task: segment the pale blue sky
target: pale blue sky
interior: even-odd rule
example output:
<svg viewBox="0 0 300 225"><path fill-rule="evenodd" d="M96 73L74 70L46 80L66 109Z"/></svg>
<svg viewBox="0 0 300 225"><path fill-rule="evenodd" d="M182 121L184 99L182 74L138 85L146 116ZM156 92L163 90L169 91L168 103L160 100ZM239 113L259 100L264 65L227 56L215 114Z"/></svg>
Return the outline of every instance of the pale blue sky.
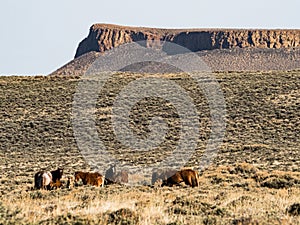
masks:
<svg viewBox="0 0 300 225"><path fill-rule="evenodd" d="M201 0L169 1L157 0L145 1L129 0L125 1L75 0L54 0L50 1L36 0L0 0L0 25L1 29L0 42L0 75L27 75L48 74L72 59L73 59L78 43L88 34L89 27L94 23L110 23L124 25L175 28L290 28L300 29L300 0L271 1L255 0L248 1L232 0L199 1Z"/></svg>

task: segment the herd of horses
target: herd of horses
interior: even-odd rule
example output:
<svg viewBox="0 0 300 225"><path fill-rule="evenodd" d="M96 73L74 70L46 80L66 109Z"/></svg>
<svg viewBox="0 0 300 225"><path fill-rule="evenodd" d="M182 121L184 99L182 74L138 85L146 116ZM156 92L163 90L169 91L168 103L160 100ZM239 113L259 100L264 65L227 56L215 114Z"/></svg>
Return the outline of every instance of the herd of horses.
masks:
<svg viewBox="0 0 300 225"><path fill-rule="evenodd" d="M124 170L117 172L115 167L117 166L113 165L106 171L105 176L97 172L86 172L78 171L74 173L74 177L69 176L67 182L66 186L70 188L73 180L75 185L80 181L81 181L83 185L90 185L98 187L104 187L105 185L118 184L124 184L128 183L128 171ZM185 168L178 171L170 169L161 169L157 170L152 173L152 185L160 182L160 186L170 186L179 185L183 183L192 187L199 187L199 172L189 168ZM47 171L45 170L37 172L34 177L34 189L38 189L51 190L59 188L63 186L61 179L63 175L63 168L58 168L57 170L51 171Z"/></svg>

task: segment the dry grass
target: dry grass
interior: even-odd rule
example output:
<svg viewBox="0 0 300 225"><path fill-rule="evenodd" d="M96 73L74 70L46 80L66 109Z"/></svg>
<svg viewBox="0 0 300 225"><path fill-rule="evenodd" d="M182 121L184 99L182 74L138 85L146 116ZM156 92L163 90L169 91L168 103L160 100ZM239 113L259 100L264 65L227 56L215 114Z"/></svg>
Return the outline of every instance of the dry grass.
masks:
<svg viewBox="0 0 300 225"><path fill-rule="evenodd" d="M65 188L54 191L30 191L31 185L20 187L1 197L2 208L0 223L5 221L16 222L51 224L66 222L66 224L74 224L78 222L93 224L212 224L251 224L257 224L300 224L300 217L287 212L292 205L300 202L300 173L278 171L270 174L266 171L260 171L248 164L244 163L229 167L211 168L204 172L200 180L201 188L192 188L184 186L171 188L157 188L146 186L129 187L117 185L108 186L104 188L85 186L74 187L70 189ZM262 182L257 181L256 173L276 179L284 177L292 177L298 181L286 188L276 187L272 188L264 187ZM248 174L253 178L247 178L243 175L255 170L254 174ZM246 169L241 172L241 168ZM3 214L3 209L7 210Z"/></svg>

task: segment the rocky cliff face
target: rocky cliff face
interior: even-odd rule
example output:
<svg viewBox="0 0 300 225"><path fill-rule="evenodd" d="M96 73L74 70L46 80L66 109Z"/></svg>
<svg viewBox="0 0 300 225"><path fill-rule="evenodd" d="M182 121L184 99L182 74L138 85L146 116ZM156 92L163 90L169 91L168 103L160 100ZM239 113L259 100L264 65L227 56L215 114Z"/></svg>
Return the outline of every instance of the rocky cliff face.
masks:
<svg viewBox="0 0 300 225"><path fill-rule="evenodd" d="M229 49L238 47L243 48L249 47L258 48L272 48L276 49L285 48L293 48L300 47L300 29L294 30L257 30L235 29L209 29L205 30L197 29L161 29L151 28L129 27L104 24L95 24L90 29L89 35L79 45L76 52L75 58L92 51L103 52L119 45L132 42L145 40L148 47L160 45L161 41L167 41L172 42L187 48L195 52L203 50L224 49Z"/></svg>

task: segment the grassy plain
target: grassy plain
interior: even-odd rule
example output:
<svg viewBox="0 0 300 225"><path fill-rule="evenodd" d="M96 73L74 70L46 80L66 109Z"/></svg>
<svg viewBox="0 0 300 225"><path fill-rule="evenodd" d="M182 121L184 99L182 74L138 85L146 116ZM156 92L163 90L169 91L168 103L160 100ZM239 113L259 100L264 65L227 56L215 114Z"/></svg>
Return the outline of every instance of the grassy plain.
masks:
<svg viewBox="0 0 300 225"><path fill-rule="evenodd" d="M72 105L77 86L80 81L80 77L16 77L12 76L0 77L0 132L0 165L1 169L0 182L0 224L135 224L300 224L300 176L299 142L300 138L300 71L286 72L227 72L214 74L223 92L226 103L226 132L218 153L209 167L201 172L200 188L178 187L125 186L117 185L100 188L80 186L51 191L33 191L33 174L42 168L55 169L58 165L65 168L65 179L77 170L92 170L91 166L83 158L74 137L72 119ZM149 132L149 122L153 116L163 117L168 125L169 130L163 143L153 150L141 155L135 153L118 142L111 126L112 105L119 92L139 75L119 73L106 83L99 96L96 108L96 125L99 137L111 153L126 164L135 165L145 165L157 162L167 156L178 145L180 121L175 109L169 103L159 99L146 99L141 101L132 109L130 126L137 136L146 137ZM188 162L187 166L201 167L201 157L205 151L211 130L210 113L206 98L195 82L182 74L154 75L172 80L182 87L188 92L199 114L199 137L194 154ZM210 82L207 78L201 82Z"/></svg>

